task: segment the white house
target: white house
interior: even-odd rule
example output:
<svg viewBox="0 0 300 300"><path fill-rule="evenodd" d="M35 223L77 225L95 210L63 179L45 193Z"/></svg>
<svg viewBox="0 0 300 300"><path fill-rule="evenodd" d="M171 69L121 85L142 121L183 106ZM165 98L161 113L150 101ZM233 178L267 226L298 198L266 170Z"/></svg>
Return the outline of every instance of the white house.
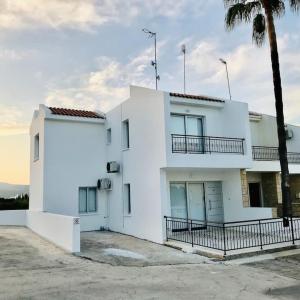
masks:
<svg viewBox="0 0 300 300"><path fill-rule="evenodd" d="M94 112L41 106L34 114L30 130L31 140L30 177L30 211L39 211L76 217L80 217L80 231L108 229L160 243L165 241L165 225L164 216L213 222L223 222L270 218L276 214L278 204L280 204L279 175L275 118L259 114L249 113L247 103L209 97L178 94L131 86L129 99L105 114ZM288 142L289 151L297 153L300 143L300 128L288 125L289 134L294 136ZM290 167L293 174L300 174L300 158L296 155L292 155L295 163ZM294 195L300 198L300 179L295 175ZM267 158L261 154L270 150L271 157Z"/></svg>

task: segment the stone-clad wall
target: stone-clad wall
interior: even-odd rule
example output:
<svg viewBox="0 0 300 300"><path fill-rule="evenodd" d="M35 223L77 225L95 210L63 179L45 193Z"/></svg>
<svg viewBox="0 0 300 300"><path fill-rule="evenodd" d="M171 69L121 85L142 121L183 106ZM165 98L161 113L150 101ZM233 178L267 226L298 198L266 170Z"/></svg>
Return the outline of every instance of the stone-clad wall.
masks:
<svg viewBox="0 0 300 300"><path fill-rule="evenodd" d="M283 202L282 201L281 187L280 174L278 173L262 173L262 187L263 193L264 207L277 207L278 204Z"/></svg>
<svg viewBox="0 0 300 300"><path fill-rule="evenodd" d="M242 194L243 207L250 207L250 201L249 197L248 188L247 173L244 169L240 171L241 180Z"/></svg>

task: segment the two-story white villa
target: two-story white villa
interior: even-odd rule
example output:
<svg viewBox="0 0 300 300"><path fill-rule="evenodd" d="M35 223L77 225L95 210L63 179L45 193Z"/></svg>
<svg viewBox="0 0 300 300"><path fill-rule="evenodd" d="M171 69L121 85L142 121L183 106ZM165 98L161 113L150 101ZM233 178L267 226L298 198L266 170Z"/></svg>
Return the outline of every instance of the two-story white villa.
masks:
<svg viewBox="0 0 300 300"><path fill-rule="evenodd" d="M249 112L247 103L200 96L178 94L131 86L129 99L105 114L95 112L47 107L40 104L39 110L35 111L30 130L31 140L30 177L30 211L38 211L80 217L80 231L98 230L104 228L160 243L165 241L165 225L164 216L210 222L225 222L271 218L277 213L277 207L281 202L279 169L275 118ZM300 154L289 154L291 160L290 169L292 174L293 198L300 198L300 169ZM288 125L288 148L290 152L300 152L300 128Z"/></svg>

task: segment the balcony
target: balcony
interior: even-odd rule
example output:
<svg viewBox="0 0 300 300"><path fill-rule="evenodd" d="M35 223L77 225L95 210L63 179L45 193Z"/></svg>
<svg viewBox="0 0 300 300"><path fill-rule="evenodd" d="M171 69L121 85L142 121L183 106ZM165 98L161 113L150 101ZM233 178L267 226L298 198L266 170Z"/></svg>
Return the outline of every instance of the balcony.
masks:
<svg viewBox="0 0 300 300"><path fill-rule="evenodd" d="M278 148L276 147L255 146L254 146L252 148L252 154L253 160L262 161L278 161L279 159L279 155ZM288 162L293 164L299 164L300 162L300 153L294 152L288 152L287 154Z"/></svg>
<svg viewBox="0 0 300 300"><path fill-rule="evenodd" d="M172 134L172 153L181 153L202 154L223 153L240 154L244 154L244 139L240 138L217 137L209 136L202 136L184 135Z"/></svg>

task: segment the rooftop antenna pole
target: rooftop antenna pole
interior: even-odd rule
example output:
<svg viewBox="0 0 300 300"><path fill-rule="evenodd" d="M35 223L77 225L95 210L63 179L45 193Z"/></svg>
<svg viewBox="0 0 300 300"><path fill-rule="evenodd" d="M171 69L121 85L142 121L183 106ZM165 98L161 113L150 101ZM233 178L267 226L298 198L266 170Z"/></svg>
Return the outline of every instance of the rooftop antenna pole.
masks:
<svg viewBox="0 0 300 300"><path fill-rule="evenodd" d="M183 77L184 83L183 81L184 85L184 95L186 92L186 47L184 43L181 47L181 50L183 54Z"/></svg>
<svg viewBox="0 0 300 300"><path fill-rule="evenodd" d="M157 35L156 33L149 30L145 28L141 30L148 35L149 39L150 38L154 37L154 41L155 55L154 61L151 61L151 65L154 67L155 71L155 77L156 91L158 88L158 80L160 80L160 76L158 75L157 58Z"/></svg>
<svg viewBox="0 0 300 300"><path fill-rule="evenodd" d="M221 58L219 59L221 63L225 65L226 69L227 78L228 88L230 99L231 100L232 100L231 91L229 77L228 69L227 65L227 61L225 61L225 60Z"/></svg>

